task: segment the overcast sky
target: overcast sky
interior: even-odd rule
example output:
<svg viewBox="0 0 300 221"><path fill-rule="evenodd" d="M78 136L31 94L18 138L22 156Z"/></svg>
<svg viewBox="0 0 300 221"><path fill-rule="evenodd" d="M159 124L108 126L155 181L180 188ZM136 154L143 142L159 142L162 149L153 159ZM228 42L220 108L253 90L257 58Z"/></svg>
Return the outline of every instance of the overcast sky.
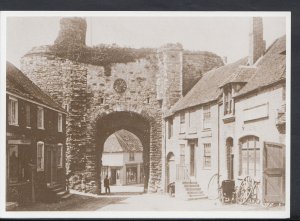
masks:
<svg viewBox="0 0 300 221"><path fill-rule="evenodd" d="M166 43L181 43L185 49L191 50L210 51L222 56L227 56L229 63L248 55L249 37L249 17L195 17L87 17L87 29L86 44L90 46L102 43L108 44L115 43L121 46L125 46L137 48L146 47L156 48ZM57 36L59 29L59 21L60 17L7 17L7 60L19 67L20 58L29 51L32 47L36 46L53 44ZM264 29L264 37L267 47L276 39L285 34L285 17L263 17Z"/></svg>

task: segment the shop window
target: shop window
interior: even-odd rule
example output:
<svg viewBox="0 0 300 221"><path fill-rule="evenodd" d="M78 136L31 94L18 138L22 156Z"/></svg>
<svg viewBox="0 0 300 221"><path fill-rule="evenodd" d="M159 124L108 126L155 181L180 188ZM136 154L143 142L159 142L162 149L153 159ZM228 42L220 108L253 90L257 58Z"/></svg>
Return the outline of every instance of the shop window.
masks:
<svg viewBox="0 0 300 221"><path fill-rule="evenodd" d="M210 105L207 105L203 107L203 129L210 129L211 127L211 110Z"/></svg>
<svg viewBox="0 0 300 221"><path fill-rule="evenodd" d="M232 91L232 87L230 86L224 88L224 115L233 114L233 104Z"/></svg>
<svg viewBox="0 0 300 221"><path fill-rule="evenodd" d="M204 164L204 168L211 168L211 144L209 143L204 143L204 156L203 154L204 160L203 159Z"/></svg>
<svg viewBox="0 0 300 221"><path fill-rule="evenodd" d="M173 135L173 119L172 118L168 120L168 138L170 139Z"/></svg>
<svg viewBox="0 0 300 221"><path fill-rule="evenodd" d="M58 144L57 157L57 165L58 167L62 167L63 165L63 144Z"/></svg>
<svg viewBox="0 0 300 221"><path fill-rule="evenodd" d="M63 130L63 118L62 114L59 113L58 116L58 132L62 132Z"/></svg>
<svg viewBox="0 0 300 221"><path fill-rule="evenodd" d="M44 129L44 109L42 107L38 107L37 112L37 128L40 129Z"/></svg>
<svg viewBox="0 0 300 221"><path fill-rule="evenodd" d="M31 126L31 110L29 109L31 109L29 104L26 104L25 111L26 109L26 127L30 128Z"/></svg>
<svg viewBox="0 0 300 221"><path fill-rule="evenodd" d="M31 156L29 152L30 150L30 146L8 145L8 177L9 183L13 183L24 182L30 180L30 176L31 172L29 166L29 164L31 160Z"/></svg>
<svg viewBox="0 0 300 221"><path fill-rule="evenodd" d="M42 142L38 142L37 145L37 171L44 171L44 143Z"/></svg>
<svg viewBox="0 0 300 221"><path fill-rule="evenodd" d="M127 184L132 184L137 183L137 167L127 167L126 170L126 176Z"/></svg>
<svg viewBox="0 0 300 221"><path fill-rule="evenodd" d="M19 168L18 161L19 163L18 156L18 146L16 145L9 145L8 152L9 156L8 160L9 180L10 183L17 183L18 181L18 172Z"/></svg>
<svg viewBox="0 0 300 221"><path fill-rule="evenodd" d="M16 98L10 97L9 96L8 107L8 121L9 125L19 126L18 125L18 100Z"/></svg>
<svg viewBox="0 0 300 221"><path fill-rule="evenodd" d="M258 176L259 176L260 172L260 166L261 168L260 161L260 152L259 141L258 137L252 136L248 136L243 138L240 140L240 176L244 176L248 175L253 177Z"/></svg>
<svg viewBox="0 0 300 221"><path fill-rule="evenodd" d="M185 113L181 113L180 116L180 133L185 133Z"/></svg>
<svg viewBox="0 0 300 221"><path fill-rule="evenodd" d="M129 161L134 161L134 152L129 152Z"/></svg>

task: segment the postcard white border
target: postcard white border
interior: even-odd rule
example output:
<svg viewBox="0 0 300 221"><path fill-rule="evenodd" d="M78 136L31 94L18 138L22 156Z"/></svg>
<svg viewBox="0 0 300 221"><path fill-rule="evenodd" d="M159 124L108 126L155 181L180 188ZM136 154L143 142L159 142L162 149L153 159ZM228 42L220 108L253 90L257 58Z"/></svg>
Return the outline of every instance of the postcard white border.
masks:
<svg viewBox="0 0 300 221"><path fill-rule="evenodd" d="M96 211L77 212L73 211L54 212L50 211L44 212L17 212L19 211L9 212L5 211L5 198L6 192L5 188L6 184L5 178L6 170L6 166L1 166L0 173L1 186L0 193L0 217L4 218L290 218L290 165L291 161L290 154L290 121L291 111L290 107L291 103L291 12L266 12L262 11L250 12L236 12L228 11L224 12L218 11L188 11L174 12L166 11L162 12L152 11L126 11L124 12L114 11L40 11L0 11L1 19L0 27L1 29L1 45L0 56L1 60L0 91L0 99L2 110L0 117L2 124L0 124L0 147L0 156L1 162L6 162L5 152L6 140L6 119L5 115L6 105L6 95L5 91L6 85L6 24L6 18L14 16L21 17L68 17L72 16L93 17L99 17L103 16L110 17L116 16L123 17L137 17L141 16L154 17L158 16L163 17L191 17L195 16L200 17L248 17L252 16L275 17L286 17L286 89L287 87L286 99L286 160L286 176L286 201L285 210L279 211L201 211L197 212L193 211L170 211L166 212L156 211L122 211L118 212Z"/></svg>

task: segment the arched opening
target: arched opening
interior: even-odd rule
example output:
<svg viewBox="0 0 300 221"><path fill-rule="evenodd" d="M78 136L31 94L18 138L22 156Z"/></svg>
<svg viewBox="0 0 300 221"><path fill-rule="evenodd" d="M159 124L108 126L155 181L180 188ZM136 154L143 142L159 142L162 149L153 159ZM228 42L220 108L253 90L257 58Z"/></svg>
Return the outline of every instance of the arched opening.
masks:
<svg viewBox="0 0 300 221"><path fill-rule="evenodd" d="M128 135L129 133L138 139L142 147L142 164L143 165L139 164L140 168L139 172L142 173L142 177L139 178L144 184L144 192L146 192L148 187L149 175L149 168L150 130L150 125L149 120L139 114L131 112L122 112L113 112L98 119L97 123L96 134L96 142L97 158L96 162L97 174L97 185L102 193L101 185L100 181L103 182L105 172L105 168L107 161L103 162L103 158L104 148L105 142L110 139L110 135L119 136L121 131L125 137L124 132ZM125 171L123 174L125 178L127 184L135 182L138 178L137 176L138 168L133 166L128 165L127 170L125 165ZM113 184L118 182L121 183L120 176L121 171L116 167L114 168L110 168L110 179ZM130 153L128 153L128 158L130 157ZM118 162L120 166L121 162ZM128 171L128 177L126 176ZM131 145L129 144L123 144L126 145ZM128 138L124 138L125 140ZM102 171L102 167L104 168Z"/></svg>
<svg viewBox="0 0 300 221"><path fill-rule="evenodd" d="M166 184L168 185L173 182L175 181L176 177L176 172L175 161L175 157L173 153L174 152L169 152L167 156L166 174Z"/></svg>
<svg viewBox="0 0 300 221"><path fill-rule="evenodd" d="M227 157L226 155L227 163L227 178L231 180L235 179L234 178L234 162L233 145L233 138L229 137L226 140L226 153Z"/></svg>
<svg viewBox="0 0 300 221"><path fill-rule="evenodd" d="M126 130L122 129L122 130L117 131L108 137L105 142L101 160L102 162L101 171L101 175L102 179L108 175L110 186L111 192L115 193L122 192L143 192L144 177L143 154L143 147L141 142L137 136L130 132ZM102 187L104 190L104 183L102 182Z"/></svg>

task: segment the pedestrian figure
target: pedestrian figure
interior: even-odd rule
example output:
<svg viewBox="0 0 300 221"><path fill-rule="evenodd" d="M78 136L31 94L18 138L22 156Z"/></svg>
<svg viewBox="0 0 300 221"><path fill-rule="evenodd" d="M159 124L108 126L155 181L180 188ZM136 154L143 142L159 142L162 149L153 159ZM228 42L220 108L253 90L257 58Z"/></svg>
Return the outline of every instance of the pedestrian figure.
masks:
<svg viewBox="0 0 300 221"><path fill-rule="evenodd" d="M104 182L105 192L107 195L107 189L109 194L110 194L110 189L108 175L106 175L106 179L105 177Z"/></svg>

